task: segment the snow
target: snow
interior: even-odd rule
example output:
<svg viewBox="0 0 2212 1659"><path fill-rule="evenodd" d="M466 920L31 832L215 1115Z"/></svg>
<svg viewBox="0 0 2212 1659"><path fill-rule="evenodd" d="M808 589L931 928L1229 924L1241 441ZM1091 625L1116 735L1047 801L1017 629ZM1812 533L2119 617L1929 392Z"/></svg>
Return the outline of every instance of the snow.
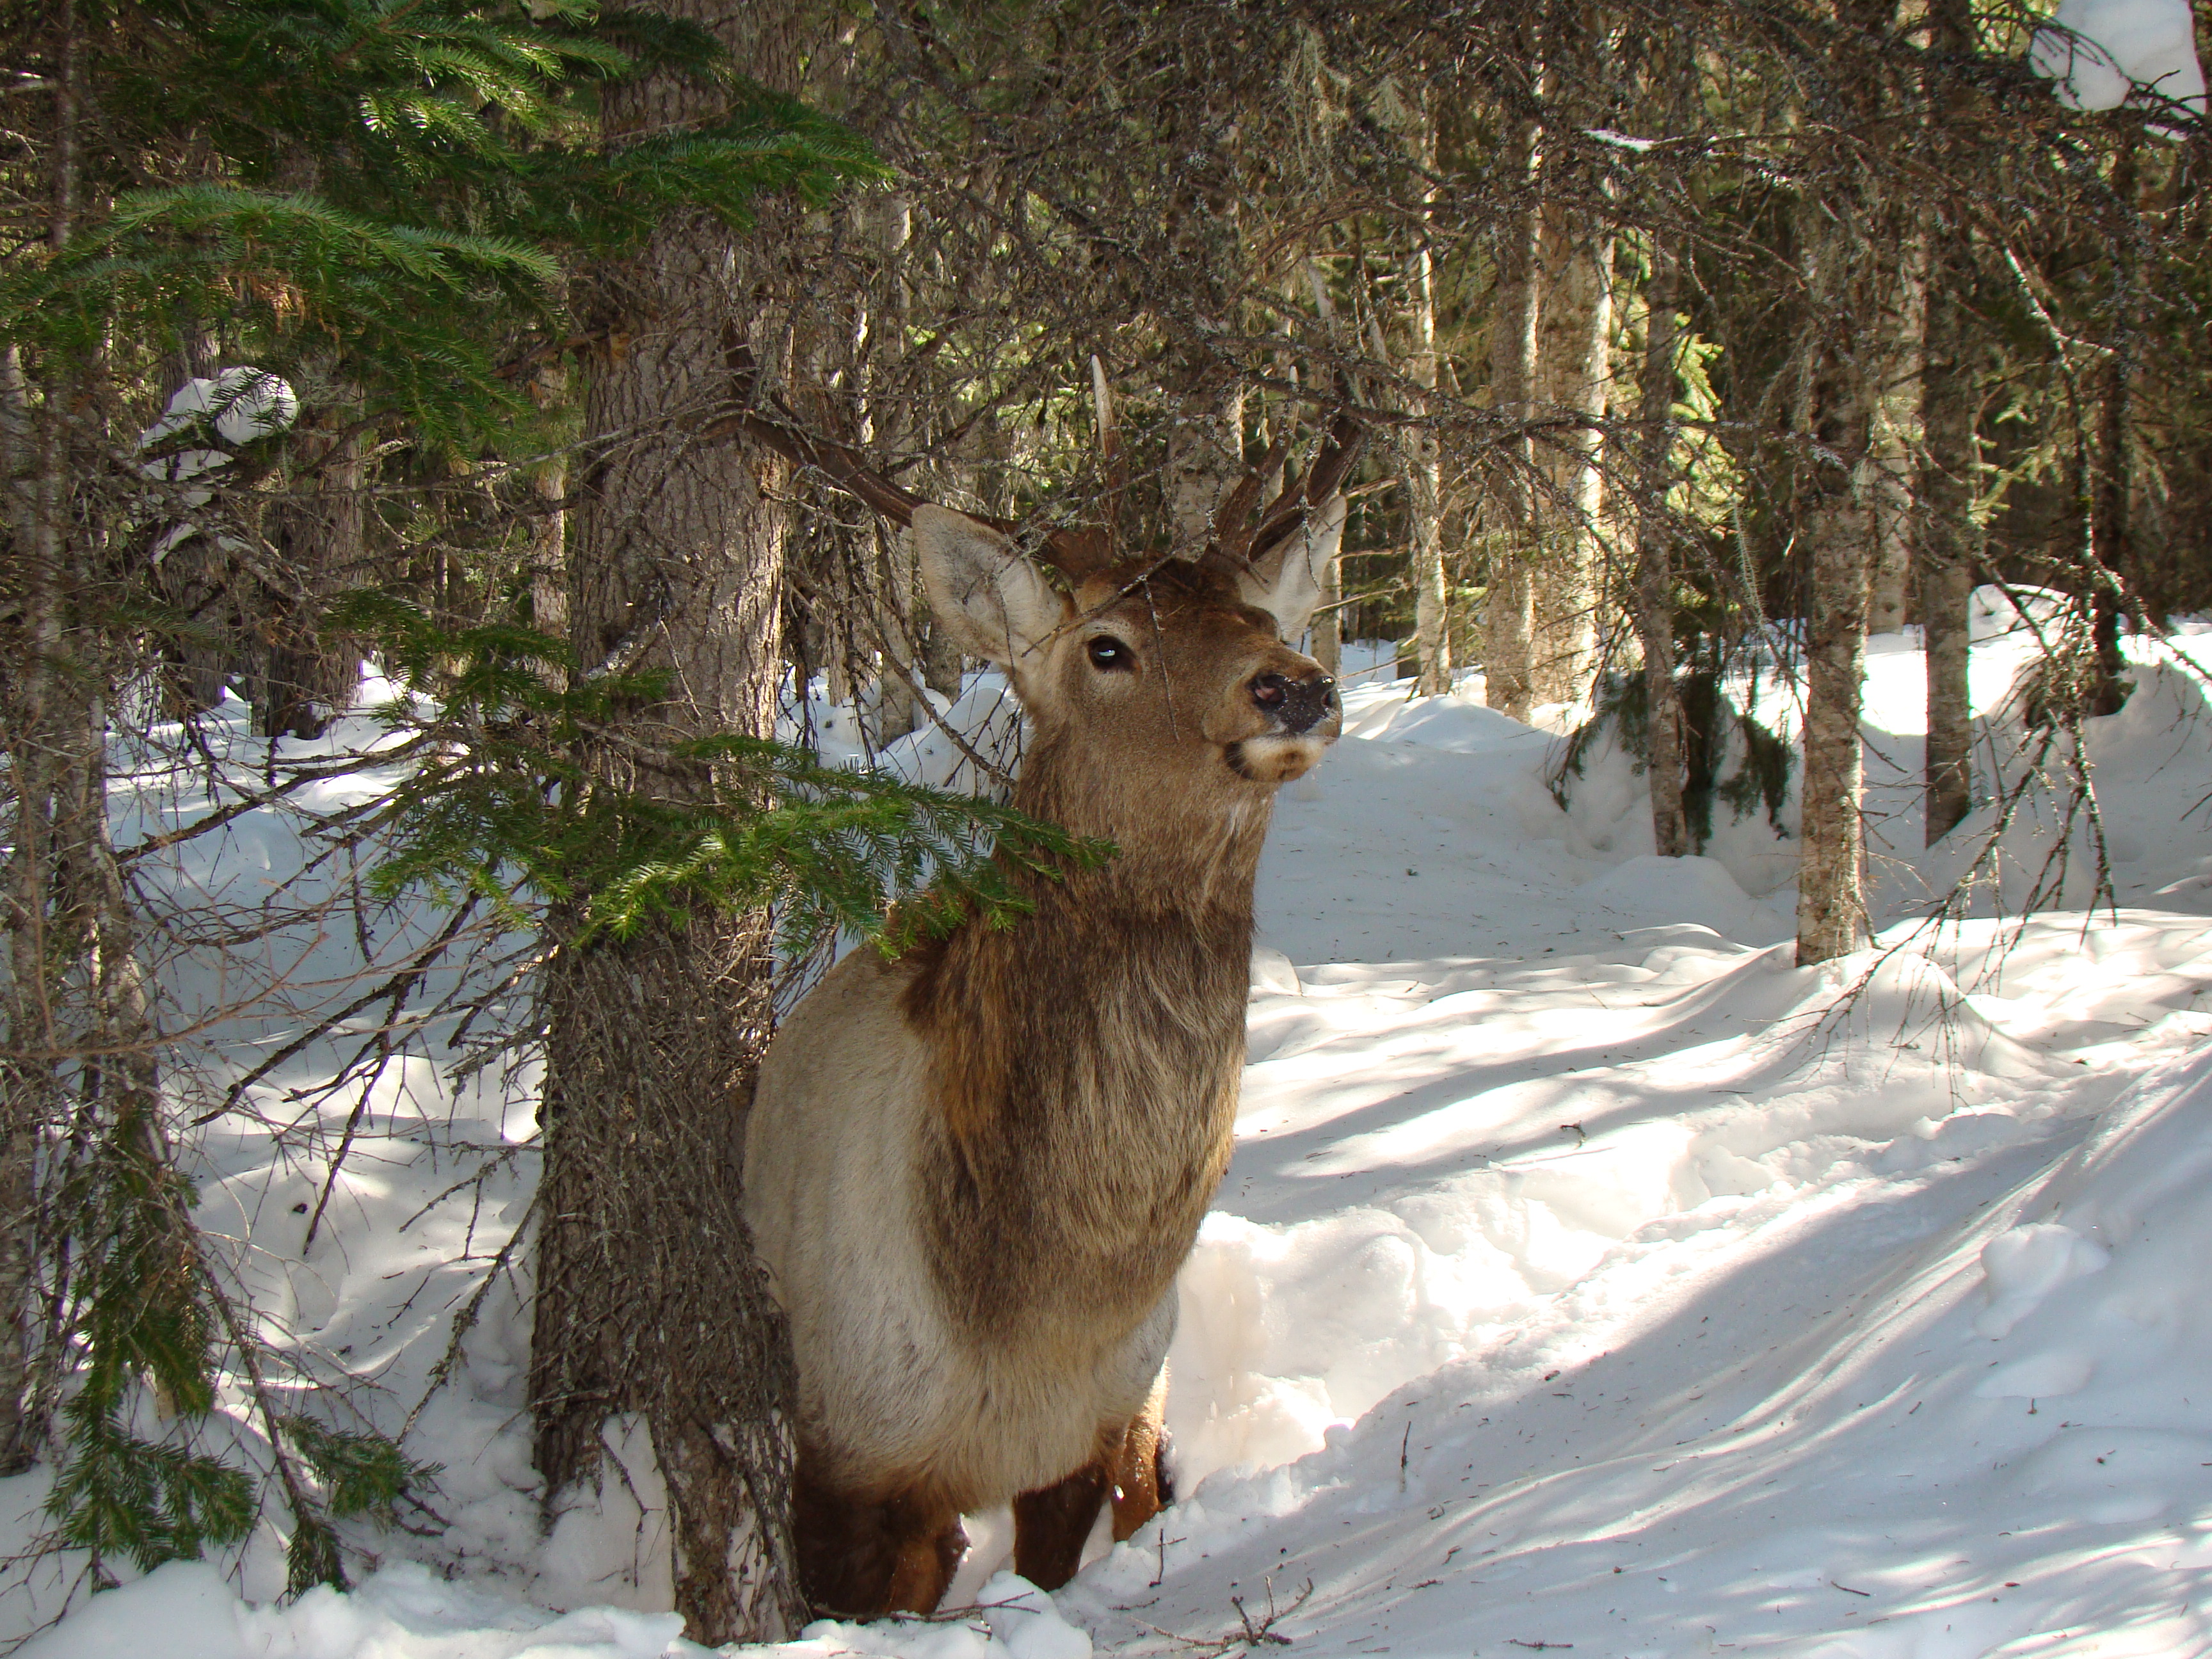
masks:
<svg viewBox="0 0 2212 1659"><path fill-rule="evenodd" d="M274 373L240 365L222 371L215 376L188 379L169 401L161 417L141 435L141 448L179 433L204 429L211 415L213 431L227 444L240 445L265 435L288 429L299 417L299 398L291 386Z"/></svg>
<svg viewBox="0 0 2212 1659"><path fill-rule="evenodd" d="M225 444L237 446L290 428L299 416L299 398L289 383L269 371L238 365L213 376L188 379L171 398L161 416L141 433L137 446L142 452L182 435L204 435L210 431ZM226 469L234 458L230 450L197 447L179 449L139 466L143 477L173 486ZM150 562L157 565L195 532L193 526L184 523L162 532L149 550ZM214 497L210 488L198 486L173 490L173 502L187 509L203 507Z"/></svg>
<svg viewBox="0 0 2212 1659"><path fill-rule="evenodd" d="M1062 1659L1215 1651L1261 1626L1303 1654L1679 1656L1750 1651L1820 1659L2212 1653L2212 725L2185 639L2135 642L2136 695L2087 734L2118 909L2088 915L2086 872L2024 924L2010 910L2060 827L2041 806L2007 832L2008 867L1951 921L1925 920L1960 856L1918 850L1923 660L1910 634L1881 641L1868 662L1868 734L1882 933L1860 957L1810 969L1792 965L1789 841L1757 812L1692 860L1652 857L1642 781L1619 751L1597 750L1564 812L1544 786L1558 738L1482 709L1474 684L1428 701L1370 672L1347 695L1346 735L1320 771L1285 791L1261 871L1249 1051L1234 1160L1186 1272L1168 1410L1181 1502L1050 1598L1006 1574L1006 1517L978 1516L948 1621L817 1626L772 1659ZM25 1655L350 1659L601 1659L700 1651L673 1638L661 1499L635 1425L610 1425L625 1479L541 1539L522 1404L526 1279L494 1279L450 1387L428 1391L454 1310L480 1286L529 1200L533 1068L485 1069L463 1084L416 1059L324 1103L320 1141L282 1126L349 1050L307 1050L204 1133L202 1219L228 1240L278 1338L388 1429L422 1401L408 1448L437 1464L442 1535L353 1534L380 1559L357 1589L280 1603L282 1541L269 1527L231 1559L174 1566L86 1601ZM173 882L247 904L309 855L289 827L258 812L184 851ZM1973 685L1985 759L2029 737L2014 688L2035 644L2009 599L1978 594ZM264 973L304 1006L361 946L334 928L303 943L272 937ZM933 726L884 749L908 775L967 781L957 747ZM995 680L977 676L947 715L1011 744L1019 722ZM203 809L152 776L118 796L126 835ZM312 1251L301 1234L354 1102L368 1113ZM57 1565L0 1598L11 1630L52 1615L69 1579ZM0 1482L1 1545L28 1535L45 1476ZM865 752L854 712L811 702L825 750ZM434 921L398 914L370 941L388 961ZM1761 710L1787 725L1788 693L1770 681ZM463 1191L485 1147L512 1153ZM316 785L325 811L364 787Z"/></svg>
<svg viewBox="0 0 2212 1659"><path fill-rule="evenodd" d="M2045 27L2036 31L2029 58L2037 72L2057 82L2060 99L2074 109L2106 110L2118 107L2140 88L2184 106L2200 118L2204 112L2205 82L2195 47L2195 24L2190 0L2062 0Z"/></svg>

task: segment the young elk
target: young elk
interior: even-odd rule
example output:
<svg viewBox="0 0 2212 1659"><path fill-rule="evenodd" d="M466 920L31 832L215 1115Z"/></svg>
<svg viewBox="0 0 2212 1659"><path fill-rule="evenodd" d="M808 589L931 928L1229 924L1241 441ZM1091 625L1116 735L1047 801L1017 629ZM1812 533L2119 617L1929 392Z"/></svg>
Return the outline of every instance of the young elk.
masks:
<svg viewBox="0 0 2212 1659"><path fill-rule="evenodd" d="M749 1219L793 1329L799 1378L796 1537L804 1591L819 1611L861 1615L936 1607L965 1547L960 1514L1012 1501L1018 1571L1048 1589L1066 1582L1109 1492L1116 1539L1127 1538L1166 1500L1159 1457L1164 1361L1177 1319L1175 1279L1228 1160L1243 1057L1255 872L1277 787L1313 768L1341 726L1334 682L1288 643L1302 635L1345 521L1340 496L1265 521L1281 532L1257 557L1068 568L1065 598L993 527L940 507L915 505L909 517L931 606L964 649L1006 668L1034 726L1015 800L1026 812L1119 846L1103 868L1030 885L1036 912L1004 931L972 924L892 963L866 950L849 955L784 1023L762 1069L745 1152Z"/></svg>

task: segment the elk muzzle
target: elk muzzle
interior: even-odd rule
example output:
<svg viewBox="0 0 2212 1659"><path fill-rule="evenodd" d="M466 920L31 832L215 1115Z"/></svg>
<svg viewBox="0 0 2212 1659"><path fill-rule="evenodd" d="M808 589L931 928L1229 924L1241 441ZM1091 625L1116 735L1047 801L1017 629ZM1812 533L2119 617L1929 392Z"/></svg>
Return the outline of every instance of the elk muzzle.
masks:
<svg viewBox="0 0 2212 1659"><path fill-rule="evenodd" d="M1340 729L1340 709L1334 679L1320 671L1297 678L1272 670L1255 676L1247 684L1250 704L1272 729L1231 744L1225 756L1232 769L1249 781L1273 785L1286 782L1303 775L1317 763Z"/></svg>
<svg viewBox="0 0 2212 1659"><path fill-rule="evenodd" d="M1322 672L1296 681L1277 672L1257 676L1251 687L1252 702L1264 713L1273 717L1286 733L1302 736L1338 708L1334 678Z"/></svg>

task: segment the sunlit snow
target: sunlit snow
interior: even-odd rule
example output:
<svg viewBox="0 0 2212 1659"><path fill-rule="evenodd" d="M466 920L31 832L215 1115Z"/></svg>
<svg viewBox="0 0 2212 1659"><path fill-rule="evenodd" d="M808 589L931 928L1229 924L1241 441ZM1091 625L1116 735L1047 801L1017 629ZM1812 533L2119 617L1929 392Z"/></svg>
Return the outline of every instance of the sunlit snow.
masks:
<svg viewBox="0 0 2212 1659"><path fill-rule="evenodd" d="M2095 847L2078 823L2063 848L2047 798L2006 832L2003 884L1940 929L1920 920L1994 822L1987 807L1931 854L1919 850L1923 660L1909 635L1869 655L1867 727L1879 948L1820 969L1793 966L1790 840L1758 812L1690 861L1653 858L1643 782L1617 749L1598 753L1564 812L1544 786L1566 712L1531 730L1480 707L1477 684L1425 702L1368 673L1347 697L1346 735L1319 773L1285 791L1261 872L1249 1049L1236 1157L1186 1273L1169 1409L1182 1501L1050 1599L1006 1576L1006 1518L975 1517L952 1622L815 1626L792 1658L1054 1659L1224 1652L1262 1624L1301 1655L1494 1656L1571 1648L1574 1659L1755 1652L1808 1659L2201 1654L2212 1640L2212 732L2202 678L2174 648L2142 641L2129 708L2087 732L2118 910L2087 914ZM635 1659L675 1652L660 1504L638 1435L617 1432L626 1480L542 1540L522 1403L528 1326L515 1286L487 1297L455 1381L422 1407L409 1449L439 1464L441 1536L357 1534L386 1561L358 1590L280 1605L283 1540L266 1528L240 1555L109 1592L21 1651L34 1659ZM532 1134L531 1067L455 1085L422 1063L385 1074L312 1253L301 1240L347 1099L321 1142L226 1117L204 1131L202 1212L273 1321L390 1429L420 1400L450 1325L526 1206L533 1152L457 1193L480 1155ZM2020 717L2006 696L2035 648L2019 610L1985 590L1975 627L1984 781L2016 775ZM187 852L176 877L247 904L301 858L288 830L257 813ZM259 971L305 1002L359 945L272 939ZM117 799L126 839L202 809L153 779ZM1011 742L1018 723L988 678L957 700L954 722ZM915 775L951 777L965 757L933 726L888 755ZM14 1631L57 1606L65 1562L0 1601ZM342 1054L305 1053L257 1093L269 1117ZM854 713L816 698L811 715L828 750L859 752ZM28 1536L45 1476L0 1482L0 1506ZM2040 875L2068 885L2023 927L2000 913ZM1769 664L1760 708L1786 726L1792 694ZM374 945L395 952L435 921L406 915ZM241 1054L282 1041L276 1019Z"/></svg>
<svg viewBox="0 0 2212 1659"><path fill-rule="evenodd" d="M2201 118L2205 109L2205 80L2196 52L2194 17L2190 0L2062 0L2045 27L2036 32L2029 58L2036 71L2057 82L2060 98L2072 107L2087 110L2117 109L2140 89L2185 106Z"/></svg>

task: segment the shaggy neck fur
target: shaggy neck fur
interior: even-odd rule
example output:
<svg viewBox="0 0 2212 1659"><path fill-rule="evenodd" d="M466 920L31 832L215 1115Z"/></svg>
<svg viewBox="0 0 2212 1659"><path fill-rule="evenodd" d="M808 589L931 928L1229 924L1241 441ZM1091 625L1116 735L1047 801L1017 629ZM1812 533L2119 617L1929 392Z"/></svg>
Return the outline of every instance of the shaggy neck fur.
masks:
<svg viewBox="0 0 2212 1659"><path fill-rule="evenodd" d="M1189 779L1114 773L1064 733L1043 732L1028 759L1015 803L1030 814L1115 842L1121 854L1101 869L1033 885L1036 912L1005 931L969 924L921 955L904 1002L907 1016L930 1046L935 1108L922 1158L923 1200L938 1280L952 1313L982 1340L1084 1352L1116 1342L1151 1312L1184 1259L1227 1162L1243 1055L1255 875L1273 793L1238 780L1217 754L1194 753Z"/></svg>

